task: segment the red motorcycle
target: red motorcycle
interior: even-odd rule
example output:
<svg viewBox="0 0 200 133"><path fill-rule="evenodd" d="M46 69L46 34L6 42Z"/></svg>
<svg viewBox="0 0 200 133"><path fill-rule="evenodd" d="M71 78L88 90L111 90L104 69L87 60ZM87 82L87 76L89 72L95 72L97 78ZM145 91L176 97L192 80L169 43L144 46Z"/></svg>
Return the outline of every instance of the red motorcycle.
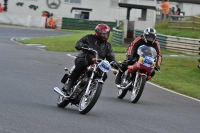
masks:
<svg viewBox="0 0 200 133"><path fill-rule="evenodd" d="M131 102L133 103L137 103L141 96L143 92L147 78L152 72L156 66L157 57L157 53L155 49L153 47L145 46L147 45L143 45L138 48L137 53L139 55L139 59L136 59L134 64L129 66L128 67L128 68L123 74L121 77L121 84L117 85L118 89L118 93L117 97L120 99L123 99L125 95L126 95L128 91L131 91ZM117 70L121 71L120 68L120 67L118 67L119 69ZM120 62L118 66L121 65ZM116 72L115 73L116 75Z"/></svg>

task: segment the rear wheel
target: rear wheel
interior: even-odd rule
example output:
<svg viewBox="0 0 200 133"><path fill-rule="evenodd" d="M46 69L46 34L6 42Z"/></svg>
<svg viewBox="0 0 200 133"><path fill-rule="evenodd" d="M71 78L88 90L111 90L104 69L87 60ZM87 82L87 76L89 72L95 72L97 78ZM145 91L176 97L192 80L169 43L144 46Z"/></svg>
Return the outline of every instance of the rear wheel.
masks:
<svg viewBox="0 0 200 133"><path fill-rule="evenodd" d="M93 83L90 87L90 92L88 96L87 96L84 94L81 99L79 105L79 111L81 114L85 114L89 112L93 107L97 101L101 93L103 84L98 82Z"/></svg>
<svg viewBox="0 0 200 133"><path fill-rule="evenodd" d="M143 75L139 77L138 77L136 85L136 87L132 89L131 100L132 103L137 103L141 96L144 89L144 88L146 81L146 77L147 76Z"/></svg>

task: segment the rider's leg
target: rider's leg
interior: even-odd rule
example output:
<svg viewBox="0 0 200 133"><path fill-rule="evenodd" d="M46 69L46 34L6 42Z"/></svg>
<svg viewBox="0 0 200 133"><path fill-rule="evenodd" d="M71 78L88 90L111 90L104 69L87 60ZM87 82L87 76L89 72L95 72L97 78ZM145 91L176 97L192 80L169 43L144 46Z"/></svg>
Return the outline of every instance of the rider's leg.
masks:
<svg viewBox="0 0 200 133"><path fill-rule="evenodd" d="M120 84L121 82L121 77L123 73L127 70L128 65L127 61L125 61L121 64L123 65L121 67L122 71L123 72L119 71L116 77L115 82L116 84Z"/></svg>
<svg viewBox="0 0 200 133"><path fill-rule="evenodd" d="M151 74L148 76L147 75L147 80L150 80L155 74L155 70L153 70Z"/></svg>
<svg viewBox="0 0 200 133"><path fill-rule="evenodd" d="M104 73L104 75L102 79L104 82L107 78L107 73Z"/></svg>
<svg viewBox="0 0 200 133"><path fill-rule="evenodd" d="M78 58L75 59L75 67L70 76L69 77L69 81L67 85L66 89L69 90L73 87L74 82L78 79L82 71L86 69L88 65L88 61L83 58L78 57Z"/></svg>
<svg viewBox="0 0 200 133"><path fill-rule="evenodd" d="M123 73L124 72L119 71L116 77L115 82L116 84L120 84L121 82L121 77Z"/></svg>

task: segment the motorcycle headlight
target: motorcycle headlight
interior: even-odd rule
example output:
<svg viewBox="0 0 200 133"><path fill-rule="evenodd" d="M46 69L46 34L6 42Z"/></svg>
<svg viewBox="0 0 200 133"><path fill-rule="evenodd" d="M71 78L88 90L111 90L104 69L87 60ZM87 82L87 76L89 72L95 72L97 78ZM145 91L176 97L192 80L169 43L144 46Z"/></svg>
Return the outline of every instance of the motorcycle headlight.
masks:
<svg viewBox="0 0 200 133"><path fill-rule="evenodd" d="M102 60L99 64L99 68L104 72L108 72L111 71L111 67L108 61Z"/></svg>

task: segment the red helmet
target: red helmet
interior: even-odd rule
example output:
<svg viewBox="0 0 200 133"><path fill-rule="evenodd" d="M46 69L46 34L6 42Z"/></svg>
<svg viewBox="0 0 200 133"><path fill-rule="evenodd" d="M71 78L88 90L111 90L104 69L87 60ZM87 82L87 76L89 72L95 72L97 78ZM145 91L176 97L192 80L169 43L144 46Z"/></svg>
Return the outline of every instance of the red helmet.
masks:
<svg viewBox="0 0 200 133"><path fill-rule="evenodd" d="M108 40L110 33L110 27L108 25L104 24L98 24L95 29L95 34L100 40L105 42L106 41Z"/></svg>

